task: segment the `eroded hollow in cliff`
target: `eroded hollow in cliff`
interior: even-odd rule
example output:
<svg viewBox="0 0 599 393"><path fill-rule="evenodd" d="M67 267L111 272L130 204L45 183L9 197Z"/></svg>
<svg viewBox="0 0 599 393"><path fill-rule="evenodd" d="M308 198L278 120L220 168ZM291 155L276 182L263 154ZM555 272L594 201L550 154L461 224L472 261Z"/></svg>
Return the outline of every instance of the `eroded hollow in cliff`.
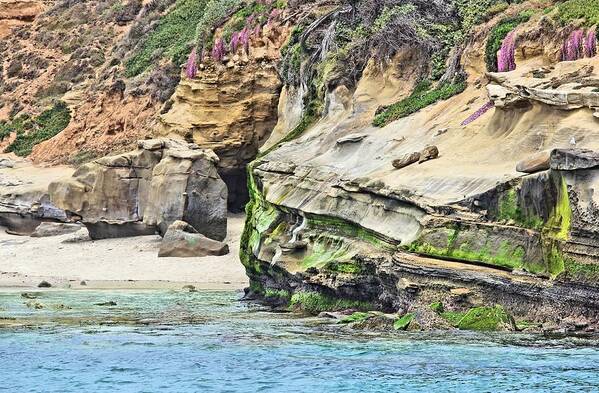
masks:
<svg viewBox="0 0 599 393"><path fill-rule="evenodd" d="M172 98L170 109L160 117L159 135L177 135L204 148L213 150L220 158L218 166L219 174L227 185L229 192L229 211L242 212L249 199L247 187L247 165L256 158L260 149L270 136L278 121L278 105L282 84L273 62L258 62L249 61L236 64L231 68L226 68L219 65L208 65L193 78L183 77Z"/></svg>

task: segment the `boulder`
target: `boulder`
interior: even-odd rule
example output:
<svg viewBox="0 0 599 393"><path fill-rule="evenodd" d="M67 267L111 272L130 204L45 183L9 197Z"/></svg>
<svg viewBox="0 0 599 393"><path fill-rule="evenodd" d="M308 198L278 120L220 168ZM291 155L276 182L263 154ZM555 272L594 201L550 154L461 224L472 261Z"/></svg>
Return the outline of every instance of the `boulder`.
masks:
<svg viewBox="0 0 599 393"><path fill-rule="evenodd" d="M550 161L550 167L554 170L571 171L583 169L589 169L599 167L599 153L586 149L555 149L551 152Z"/></svg>
<svg viewBox="0 0 599 393"><path fill-rule="evenodd" d="M216 167L218 160L215 154L210 151L198 150L189 151L179 150L172 150L165 153L166 157L154 168L148 196L148 203L144 212L144 223L151 226L156 226L161 234L165 233L170 225L179 220L185 221L202 234L212 239L219 240L225 240L227 228L227 187L218 174Z"/></svg>
<svg viewBox="0 0 599 393"><path fill-rule="evenodd" d="M394 168L399 169L403 168L419 161L420 159L420 153L416 152L412 153L406 154L397 159L393 160L392 164Z"/></svg>
<svg viewBox="0 0 599 393"><path fill-rule="evenodd" d="M52 202L72 215L78 216L88 229L92 239L99 239L148 235L158 231L163 235L170 224L177 220L185 220L201 233L214 239L221 240L226 236L227 189L217 172L218 159L212 151L199 149L196 145L170 139L140 140L137 151L102 158L78 168L70 179L53 182L48 188Z"/></svg>
<svg viewBox="0 0 599 393"><path fill-rule="evenodd" d="M517 164L516 169L518 172L531 174L550 169L550 151L544 151L537 153L530 157L521 161Z"/></svg>
<svg viewBox="0 0 599 393"><path fill-rule="evenodd" d="M31 237L48 237L59 236L67 234L74 233L80 230L82 226L78 224L55 222L42 222L35 230L31 235Z"/></svg>
<svg viewBox="0 0 599 393"><path fill-rule="evenodd" d="M418 163L422 163L439 157L439 151L437 147L435 146L426 146L420 153Z"/></svg>
<svg viewBox="0 0 599 393"><path fill-rule="evenodd" d="M341 145L350 143L358 143L365 139L367 135L363 134L352 134L341 138L336 141L336 145Z"/></svg>
<svg viewBox="0 0 599 393"><path fill-rule="evenodd" d="M14 161L11 160L7 158L0 158L0 168L13 168L15 165Z"/></svg>
<svg viewBox="0 0 599 393"><path fill-rule="evenodd" d="M161 244L158 257L178 257L183 258L213 256L222 256L229 253L229 248L227 244L214 240L210 239L199 233L188 223L181 221L175 221L168 229Z"/></svg>

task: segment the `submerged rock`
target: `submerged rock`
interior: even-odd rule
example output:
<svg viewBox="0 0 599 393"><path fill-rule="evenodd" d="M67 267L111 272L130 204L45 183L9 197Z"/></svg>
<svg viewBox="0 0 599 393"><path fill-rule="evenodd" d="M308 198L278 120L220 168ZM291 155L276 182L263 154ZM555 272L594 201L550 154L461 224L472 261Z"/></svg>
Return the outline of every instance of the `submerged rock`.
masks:
<svg viewBox="0 0 599 393"><path fill-rule="evenodd" d="M45 281L41 281L38 285L38 288L49 288L53 286L48 282L44 280Z"/></svg>
<svg viewBox="0 0 599 393"><path fill-rule="evenodd" d="M158 257L179 257L183 258L194 257L217 256L222 256L229 253L229 248L227 244L214 240L210 239L199 233L188 223L181 221L175 221L168 229L161 244Z"/></svg>

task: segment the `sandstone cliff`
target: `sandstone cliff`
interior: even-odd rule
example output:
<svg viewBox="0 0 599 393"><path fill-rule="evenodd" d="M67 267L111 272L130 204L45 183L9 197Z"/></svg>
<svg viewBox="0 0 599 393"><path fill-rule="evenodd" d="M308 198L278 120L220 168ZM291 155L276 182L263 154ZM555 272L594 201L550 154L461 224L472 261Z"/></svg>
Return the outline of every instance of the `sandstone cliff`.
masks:
<svg viewBox="0 0 599 393"><path fill-rule="evenodd" d="M450 50L446 71L440 82L425 85L416 83L432 71L423 64L424 49L414 45L401 45L389 62L382 64L373 56L355 81L333 78L311 96L323 109L315 116L304 106L304 123L287 131L287 135L250 166L251 201L241 257L252 280L251 295L277 301L286 300L300 307L310 297L330 306L339 298L403 313L417 313L420 325L426 325L431 303L439 302L449 311L459 313L475 307L503 306L518 319L565 326L568 317L578 318L587 327L599 323L597 287L599 233L592 222L597 213L595 196L599 137L595 112L597 105L597 59L593 53L578 60L562 62L562 46L575 28L560 23L540 12L551 3L520 4L474 28L462 46ZM515 70L497 73L485 58L486 47L507 18L510 24L502 43L513 40ZM443 82L451 70L455 82ZM332 27L320 26L321 36ZM440 155L427 153L433 145ZM288 107L283 111L296 112L297 107Z"/></svg>

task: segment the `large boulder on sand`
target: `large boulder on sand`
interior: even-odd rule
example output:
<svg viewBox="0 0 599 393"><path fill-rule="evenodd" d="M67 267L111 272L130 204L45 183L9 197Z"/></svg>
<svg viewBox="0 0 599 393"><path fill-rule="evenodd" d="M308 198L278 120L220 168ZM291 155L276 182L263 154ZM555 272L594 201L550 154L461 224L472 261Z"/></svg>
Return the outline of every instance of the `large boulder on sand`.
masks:
<svg viewBox="0 0 599 393"><path fill-rule="evenodd" d="M229 253L229 248L227 244L214 240L210 239L199 233L188 223L181 221L176 221L171 224L166 232L159 251L159 257L180 257L184 258L191 257L220 256L225 255Z"/></svg>
<svg viewBox="0 0 599 393"><path fill-rule="evenodd" d="M178 220L185 221L202 234L212 239L219 240L225 240L227 229L226 221L227 211L227 188L217 172L216 165L218 159L212 151L198 150L171 150L164 153L165 157L154 169L146 207L144 211L144 223L158 228L161 234L165 233L171 224Z"/></svg>
<svg viewBox="0 0 599 393"><path fill-rule="evenodd" d="M49 187L49 194L53 203L81 220L88 228L92 239L134 236L151 234L158 230L162 235L171 223L177 220L186 220L204 235L220 240L226 236L227 188L216 172L217 157L211 150L202 150L191 144L172 139L140 140L137 151L98 159L77 169L72 178L51 183Z"/></svg>

